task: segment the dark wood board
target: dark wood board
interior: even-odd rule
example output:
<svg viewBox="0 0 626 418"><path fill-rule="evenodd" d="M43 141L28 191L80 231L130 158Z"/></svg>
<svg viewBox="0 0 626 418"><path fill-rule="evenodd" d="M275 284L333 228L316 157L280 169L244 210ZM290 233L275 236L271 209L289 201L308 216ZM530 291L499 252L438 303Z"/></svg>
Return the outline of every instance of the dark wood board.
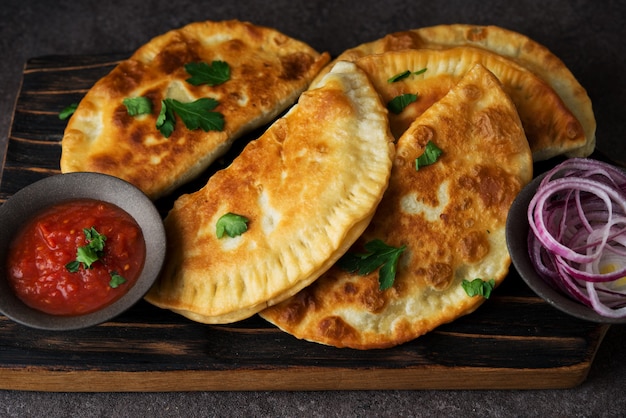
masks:
<svg viewBox="0 0 626 418"><path fill-rule="evenodd" d="M49 332L31 329L14 323L0 315L0 389L91 392L96 391L299 390L436 389L537 389L574 387L585 380L608 326L590 323L567 316L538 298L512 270L502 286L475 312L413 341L391 349L364 351L334 348L299 340L280 331L257 316L231 325L207 325L195 323L173 313L154 307L143 301L113 321L88 329L69 332ZM49 56L31 59L25 65L22 84L16 104L5 160L1 161L0 204L21 188L40 178L59 172L60 142L65 124L57 115L65 106L79 101L93 83L127 55ZM222 167L246 143L244 138L214 169ZM171 207L171 198L156 202L163 214ZM206 180L211 171L186 187L192 190Z"/></svg>

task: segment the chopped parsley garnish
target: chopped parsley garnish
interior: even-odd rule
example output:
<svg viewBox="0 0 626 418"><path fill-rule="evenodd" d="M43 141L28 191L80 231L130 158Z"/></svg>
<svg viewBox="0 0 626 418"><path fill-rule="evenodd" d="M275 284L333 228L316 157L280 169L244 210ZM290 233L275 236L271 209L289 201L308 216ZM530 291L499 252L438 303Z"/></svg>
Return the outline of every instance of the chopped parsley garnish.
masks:
<svg viewBox="0 0 626 418"><path fill-rule="evenodd" d="M205 131L213 130L218 131L223 130L224 124L224 118L221 113L211 111L219 104L217 100L210 98L201 98L195 101L186 103L181 102L175 99L167 98L162 101L162 105L160 113L157 119L156 126L163 135L168 138L174 130L176 122L175 115L178 115L188 129L193 130L201 128Z"/></svg>
<svg viewBox="0 0 626 418"><path fill-rule="evenodd" d="M407 70L406 71L399 73L393 76L386 81L389 83L393 83L401 80L411 75L411 71Z"/></svg>
<svg viewBox="0 0 626 418"><path fill-rule="evenodd" d="M425 73L427 69L423 67L423 69L413 72L409 70L407 70L403 72L397 74L388 79L388 83L392 83L403 80L411 75L419 75Z"/></svg>
<svg viewBox="0 0 626 418"><path fill-rule="evenodd" d="M224 83L230 79L230 66L224 61L215 60L210 64L203 62L189 63L185 65L185 70L192 76L185 81L193 85L197 85L206 84L211 86L215 86Z"/></svg>
<svg viewBox="0 0 626 418"><path fill-rule="evenodd" d="M417 95L410 93L406 93L395 97L387 103L388 110L395 114L399 114L403 111L405 107L417 100Z"/></svg>
<svg viewBox="0 0 626 418"><path fill-rule="evenodd" d="M148 98L144 97L134 97L130 98L125 98L123 101L124 106L126 107L127 111L130 116L136 116L146 114L150 114L152 111L152 103Z"/></svg>
<svg viewBox="0 0 626 418"><path fill-rule="evenodd" d="M63 109L58 115L59 119L64 120L68 119L75 111L78 107L78 103L72 103Z"/></svg>
<svg viewBox="0 0 626 418"><path fill-rule="evenodd" d="M365 253L346 253L338 262L338 266L344 270L361 275L368 275L380 267L379 276L379 290L385 290L393 286L395 279L399 257L407 247L404 245L399 248L387 245L381 239L376 239L364 244Z"/></svg>
<svg viewBox="0 0 626 418"><path fill-rule="evenodd" d="M189 130L201 129L205 131L222 131L224 127L224 117L221 113L212 111L219 103L216 99L204 97L194 101L186 103L170 98L162 99L161 106L156 122L156 128L168 139L176 127L176 114ZM186 64L185 69L191 76L186 81L193 85L205 84L215 86L230 80L230 67L226 62L217 60L209 64L205 62L195 62ZM152 103L147 97L133 97L122 100L129 115L134 116L152 113Z"/></svg>
<svg viewBox="0 0 626 418"><path fill-rule="evenodd" d="M492 279L487 281L478 278L471 281L463 279L462 286L468 296L472 297L477 296L482 296L487 300L490 296L492 291L495 287L495 280Z"/></svg>
<svg viewBox="0 0 626 418"><path fill-rule="evenodd" d="M230 237L234 237L243 234L248 228L247 223L248 225L249 220L244 216L232 213L229 212L219 218L216 224L216 235L218 239L221 239L225 233Z"/></svg>
<svg viewBox="0 0 626 418"><path fill-rule="evenodd" d="M97 261L103 256L103 252L106 239L106 236L99 234L95 228L91 227L90 229L84 228L83 232L88 245L78 247L77 252L76 259L66 265L67 270L73 273L78 271L81 265L85 268L92 268L92 264Z"/></svg>
<svg viewBox="0 0 626 418"><path fill-rule="evenodd" d="M122 284L126 282L126 279L122 276L117 273L118 272L112 271L114 272L110 272L111 279L108 285L112 288L116 288L120 286Z"/></svg>
<svg viewBox="0 0 626 418"><path fill-rule="evenodd" d="M81 266L85 269L91 269L93 264L104 256L104 251L106 236L98 232L94 226L88 229L84 227L83 232L88 245L80 246L77 250L76 259L66 264L66 268L69 272L74 273L78 272ZM112 288L116 288L120 285L126 282L125 278L114 271L109 273L111 278L108 285Z"/></svg>
<svg viewBox="0 0 626 418"><path fill-rule="evenodd" d="M163 136L167 138L171 135L175 128L176 119L174 109L168 108L166 100L169 100L167 99L161 101L161 109L156 121L156 128L160 131Z"/></svg>
<svg viewBox="0 0 626 418"><path fill-rule="evenodd" d="M436 162L443 152L440 148L439 148L430 140L426 145L425 149L422 155L415 159L415 166L416 172L419 168L430 165Z"/></svg>

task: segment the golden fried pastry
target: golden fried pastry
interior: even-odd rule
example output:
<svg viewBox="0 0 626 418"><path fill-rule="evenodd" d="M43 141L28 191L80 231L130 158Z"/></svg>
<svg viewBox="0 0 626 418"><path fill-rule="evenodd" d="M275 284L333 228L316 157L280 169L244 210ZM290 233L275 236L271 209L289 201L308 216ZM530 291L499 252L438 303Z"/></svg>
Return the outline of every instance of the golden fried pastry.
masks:
<svg viewBox="0 0 626 418"><path fill-rule="evenodd" d="M390 287L384 288L378 280L394 269L386 264L369 274L349 271L339 262L312 284L294 296L259 313L263 318L298 338L333 346L360 349L386 348L406 342L474 310L485 300L483 296L470 296L463 287L463 281L472 282L477 279L497 286L507 274L511 262L505 243L505 223L509 207L520 190L532 177L532 157L516 108L501 87L498 79L478 63L456 86L419 116L398 141L389 186L369 226L347 254L368 255L368 246L377 241L400 250L395 279ZM440 149L440 155L424 165L420 160L434 148Z"/></svg>
<svg viewBox="0 0 626 418"><path fill-rule="evenodd" d="M145 298L152 304L175 311L193 320L206 323L226 323L243 319L294 294L315 280L337 260L362 233L371 219L388 183L394 152L393 138L389 130L387 112L366 75L353 63L338 63L313 89L303 93L298 102L285 116L279 119L258 139L249 143L231 165L213 175L201 190L179 198L165 220L168 243L168 257L159 280ZM219 239L216 229L226 213L247 223L232 236L225 234Z"/></svg>
<svg viewBox="0 0 626 418"><path fill-rule="evenodd" d="M572 157L581 157L590 155L595 147L595 140L596 123L591 101L587 93L564 63L546 47L522 34L496 26L486 26L461 24L441 25L391 33L380 39L359 45L340 54L336 59L353 61L363 56L407 49L443 49L468 46L482 49L512 60L534 73L546 82L558 95L563 103L557 111L561 114L569 110L579 124L567 124L567 131L561 133L559 141L555 141L549 152L539 152L534 148L535 159L543 160L551 157L556 152ZM548 117L544 112L535 116L541 124L547 124ZM527 136L532 144L534 132L527 132ZM445 63L438 64L445 67Z"/></svg>
<svg viewBox="0 0 626 418"><path fill-rule="evenodd" d="M389 113L392 132L397 139L402 134L416 117L446 94L467 72L475 63L480 63L496 75L502 84L505 91L512 99L519 113L535 161L548 159L586 142L585 136L580 124L553 89L537 75L509 59L483 49L470 47L457 47L440 50L419 49L396 51L364 56L355 61L369 76L386 103L403 94L415 94L418 98L397 114ZM392 76L412 71L410 75L395 82L388 81Z"/></svg>
<svg viewBox="0 0 626 418"><path fill-rule="evenodd" d="M142 189L149 197L156 199L195 177L228 149L234 140L250 130L268 123L293 103L329 59L328 53L320 54L307 45L272 29L234 20L217 22L197 22L166 33L151 40L94 85L83 98L68 124L62 140L61 171L92 171L106 173L125 179ZM133 110L124 102L128 100L145 99L143 111ZM182 119L187 114L189 121Z"/></svg>

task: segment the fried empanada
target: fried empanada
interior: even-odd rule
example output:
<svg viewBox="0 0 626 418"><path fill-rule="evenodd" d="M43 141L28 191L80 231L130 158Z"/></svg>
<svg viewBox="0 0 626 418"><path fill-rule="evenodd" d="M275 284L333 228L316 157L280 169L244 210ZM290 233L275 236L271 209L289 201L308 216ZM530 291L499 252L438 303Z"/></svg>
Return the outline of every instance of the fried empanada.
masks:
<svg viewBox="0 0 626 418"><path fill-rule="evenodd" d="M419 116L398 141L389 186L368 228L348 253L365 254L366 244L377 240L396 248L406 247L399 257L393 286L380 290L379 271L362 275L343 270L337 263L311 285L292 297L259 313L263 318L298 338L333 346L360 349L386 348L406 342L474 310L485 300L482 296L469 296L461 283L478 279L499 285L509 271L510 259L505 242L505 223L510 205L522 187L531 180L533 167L531 153L515 106L503 90L498 79L481 65L477 63L456 86ZM416 168L416 159L424 154L430 142L443 152L432 164Z"/></svg>
<svg viewBox="0 0 626 418"><path fill-rule="evenodd" d="M564 106L554 109L550 108L533 116L543 123L553 119L549 112L557 112L561 117L561 125L567 126L567 131L559 135L559 140L553 141L546 152L537 147L533 149L535 160L542 160L552 157L557 153L572 157L581 157L590 155L594 151L596 140L596 123L591 101L587 93L562 60L544 46L523 34L496 26L488 26L461 24L452 24L426 27L391 33L377 40L359 45L343 52L335 59L353 61L364 56L408 49L444 49L469 46L486 50L512 60L537 75L549 85L560 97ZM574 124L562 122L569 118L566 113L573 115L579 124ZM531 144L535 141L533 132L526 132ZM319 77L325 73L326 69L320 72ZM536 140L541 143L546 140Z"/></svg>
<svg viewBox="0 0 626 418"><path fill-rule="evenodd" d="M330 58L327 53L320 54L304 43L272 29L234 20L215 22L210 21L193 23L152 39L95 84L86 94L68 123L62 141L61 172L90 171L106 173L122 178L137 186L153 199L165 195L198 175L227 150L235 139L253 129L267 124L292 104ZM186 104L201 99L217 100L218 104L212 110L205 108L188 112L222 118L224 123L221 129L209 120L208 127L187 127L178 113L174 115L175 126L168 138L156 125L162 111L164 99L174 99ZM124 99L148 98L149 113L132 116L124 103ZM196 80L188 81L193 75L188 65L196 66ZM225 76L224 62L229 74Z"/></svg>
<svg viewBox="0 0 626 418"><path fill-rule="evenodd" d="M179 313L193 320L205 323L227 323L243 319L294 294L315 280L337 260L362 233L371 219L388 183L394 154L393 138L390 132L386 110L366 75L353 63L338 63L314 88L303 93L298 102L286 115L279 119L258 139L249 143L231 165L213 175L201 190L179 198L165 220L168 256L160 278L145 298L151 303ZM227 212L248 219L247 230L240 235L216 237L216 223Z"/></svg>
<svg viewBox="0 0 626 418"><path fill-rule="evenodd" d="M417 100L411 103L398 114L390 113L390 120L392 132L397 139L402 134L416 117L446 94L467 72L475 63L480 63L498 77L506 93L511 97L519 113L535 161L544 160L563 153L564 148L576 148L586 141L581 125L553 89L537 75L509 59L482 49L470 47L457 47L439 50L421 49L396 51L364 56L354 61L369 75L386 104L399 95L408 93L417 95ZM392 77L407 71L418 72L395 82L387 81Z"/></svg>

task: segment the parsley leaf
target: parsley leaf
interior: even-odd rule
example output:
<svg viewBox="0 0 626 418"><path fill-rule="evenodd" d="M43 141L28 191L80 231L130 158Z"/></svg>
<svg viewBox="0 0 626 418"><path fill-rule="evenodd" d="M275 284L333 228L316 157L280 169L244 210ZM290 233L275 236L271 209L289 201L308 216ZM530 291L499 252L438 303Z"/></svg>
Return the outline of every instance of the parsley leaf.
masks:
<svg viewBox="0 0 626 418"><path fill-rule="evenodd" d="M387 80L388 83L392 83L403 80L411 75L419 75L425 73L427 69L423 67L423 69L413 72L409 70L399 73L393 76Z"/></svg>
<svg viewBox="0 0 626 418"><path fill-rule="evenodd" d="M443 152L440 148L439 148L430 140L426 145L425 149L422 155L416 158L415 162L415 166L416 172L421 167L427 166L432 164L436 162Z"/></svg>
<svg viewBox="0 0 626 418"><path fill-rule="evenodd" d="M126 282L126 279L115 271L111 272L110 273L111 279L108 285L112 288L116 288L120 286L122 284Z"/></svg>
<svg viewBox="0 0 626 418"><path fill-rule="evenodd" d="M58 115L59 119L64 120L68 119L75 111L78 107L78 103L72 103L63 109Z"/></svg>
<svg viewBox="0 0 626 418"><path fill-rule="evenodd" d="M130 97L124 99L123 103L126 108L129 115L132 116L136 116L146 114L150 114L152 111L152 106L151 102L148 98L144 97Z"/></svg>
<svg viewBox="0 0 626 418"><path fill-rule="evenodd" d="M399 114L403 111L405 107L417 100L417 95L410 93L406 93L395 97L387 103L388 110L395 114Z"/></svg>
<svg viewBox="0 0 626 418"><path fill-rule="evenodd" d="M67 263L65 267L69 272L74 273L78 271L80 267L81 263L78 261L74 260L74 261Z"/></svg>
<svg viewBox="0 0 626 418"><path fill-rule="evenodd" d="M77 272L81 265L85 268L92 268L92 264L103 256L103 252L106 239L106 235L99 234L95 228L91 227L90 229L84 228L83 231L87 244L78 248L75 260L66 264L66 269L71 272Z"/></svg>
<svg viewBox="0 0 626 418"><path fill-rule="evenodd" d="M77 249L76 261L77 261L83 264L84 268L92 268L92 264L100 258L100 256L97 251L92 248L88 245L86 246L82 246Z"/></svg>
<svg viewBox="0 0 626 418"><path fill-rule="evenodd" d="M218 239L221 239L225 233L230 237L234 237L242 234L248 229L247 224L249 221L246 217L229 212L225 214L219 218L216 224L216 235Z"/></svg>
<svg viewBox="0 0 626 418"><path fill-rule="evenodd" d="M468 296L472 297L477 296L482 296L487 300L490 296L492 291L495 287L495 280L492 279L487 281L478 278L471 281L463 279L462 286Z"/></svg>
<svg viewBox="0 0 626 418"><path fill-rule="evenodd" d="M223 130L224 124L224 118L222 114L218 112L211 111L219 104L217 100L210 98L201 98L195 101L186 103L181 102L175 99L167 98L162 101L161 110L156 123L156 127L166 138L170 136L174 129L176 122L175 115L178 115L188 129L193 130L201 128L205 131L213 130L218 131Z"/></svg>
<svg viewBox="0 0 626 418"><path fill-rule="evenodd" d="M215 86L224 83L230 79L230 66L224 61L215 60L210 65L205 62L190 63L185 65L185 70L192 76L186 80L189 84L196 85L207 84L211 86Z"/></svg>
<svg viewBox="0 0 626 418"><path fill-rule="evenodd" d="M338 265L341 269L361 275L368 275L380 267L379 276L379 290L385 290L391 287L394 282L397 269L397 264L400 256L406 249L405 245L398 248L385 244L381 239L376 239L369 242L364 245L366 253L347 253L339 259Z"/></svg>
<svg viewBox="0 0 626 418"><path fill-rule="evenodd" d="M93 227L89 229L83 229L86 239L89 243L89 247L93 248L96 252L102 252L104 248L104 243L106 240L106 236L101 234Z"/></svg>
<svg viewBox="0 0 626 418"><path fill-rule="evenodd" d="M386 81L389 83L393 83L401 80L411 75L411 71L407 70L406 71L399 73L393 76Z"/></svg>
<svg viewBox="0 0 626 418"><path fill-rule="evenodd" d="M161 132L163 136L167 138L171 135L174 130L176 121L175 116L174 110L170 108L169 109L164 99L161 102L161 109L156 121L156 128Z"/></svg>

